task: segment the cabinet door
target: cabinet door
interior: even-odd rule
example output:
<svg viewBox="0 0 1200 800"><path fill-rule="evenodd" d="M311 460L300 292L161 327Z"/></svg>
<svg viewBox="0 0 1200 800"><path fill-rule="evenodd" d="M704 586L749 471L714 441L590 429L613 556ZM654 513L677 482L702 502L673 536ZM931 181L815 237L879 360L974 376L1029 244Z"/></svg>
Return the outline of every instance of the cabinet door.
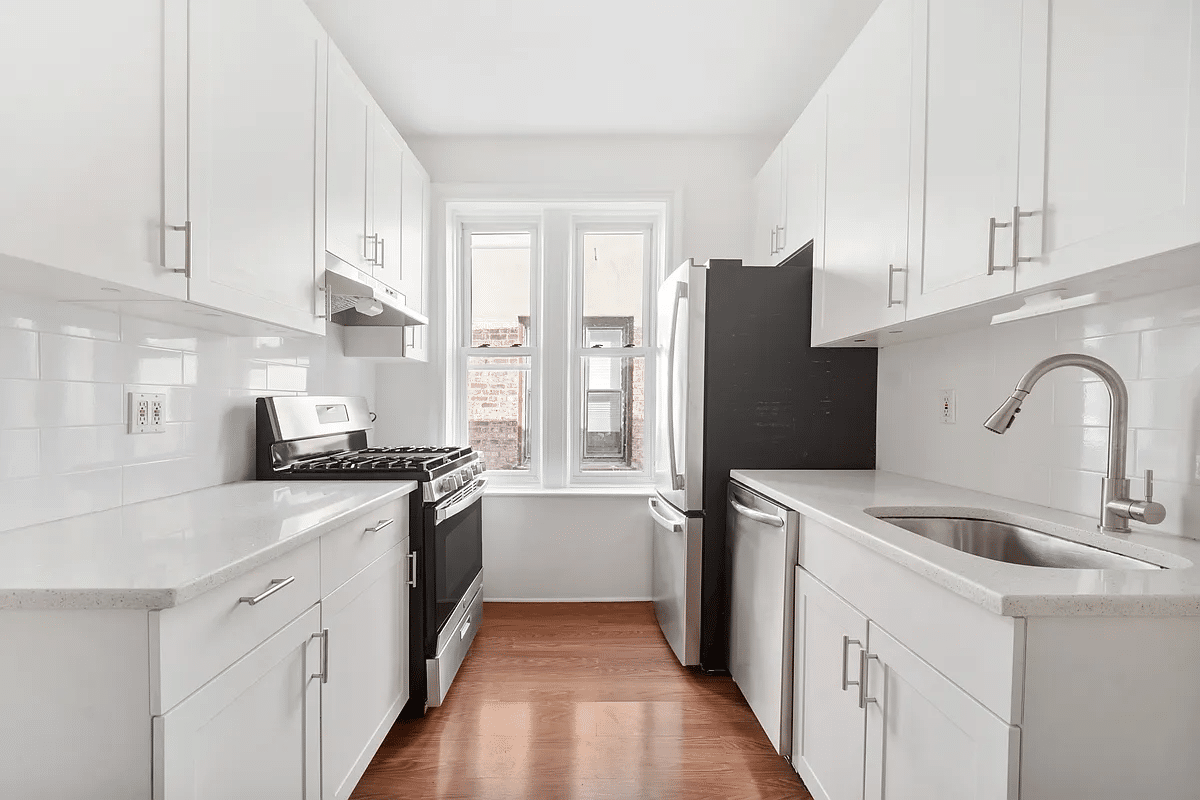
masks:
<svg viewBox="0 0 1200 800"><path fill-rule="evenodd" d="M867 646L868 626L866 618L804 570L798 566L795 571L795 637L793 765L815 797L827 800L860 800L863 796L863 782L865 713L859 706L858 686L860 655Z"/></svg>
<svg viewBox="0 0 1200 800"><path fill-rule="evenodd" d="M371 182L373 233L376 250L373 272L374 277L391 288L405 293L405 279L403 267L403 207L407 198L405 191L405 144L382 112L376 107L372 125L372 153Z"/></svg>
<svg viewBox="0 0 1200 800"><path fill-rule="evenodd" d="M786 199L783 254L789 255L817 238L820 227L824 186L826 145L826 114L827 108L825 95L821 93L816 96L799 118L785 139L787 169L784 194Z"/></svg>
<svg viewBox="0 0 1200 800"><path fill-rule="evenodd" d="M321 642L313 636L320 631L320 610L313 607L161 717L153 718L153 795L156 800L317 800L320 777L320 679L311 677L321 669Z"/></svg>
<svg viewBox="0 0 1200 800"><path fill-rule="evenodd" d="M893 270L903 270L907 263L912 53L912 0L884 0L825 83L828 103L825 215L823 262L814 266L821 271L820 295L814 295L814 305L821 320L819 345L904 321L904 275L893 277Z"/></svg>
<svg viewBox="0 0 1200 800"><path fill-rule="evenodd" d="M328 630L328 681L322 685L322 800L341 800L349 796L409 696L408 641L408 538L321 600L322 625Z"/></svg>
<svg viewBox="0 0 1200 800"><path fill-rule="evenodd" d="M193 0L189 4L189 101L188 204L191 221L192 262L188 297L195 302L303 331L324 332L324 318L316 316L316 270L323 267L325 200L324 190L326 34L301 0Z"/></svg>
<svg viewBox="0 0 1200 800"><path fill-rule="evenodd" d="M754 199L754 211L751 253L751 263L758 265L772 265L777 263L779 229L782 206L784 148L782 141L765 163L755 178L753 183Z"/></svg>
<svg viewBox="0 0 1200 800"><path fill-rule="evenodd" d="M6 110L0 138L0 256L27 262L36 286L39 264L178 298L186 297L186 278L166 268L183 266L182 246L168 258L164 255L164 124L166 111L186 124L186 60L181 69L164 61L164 54L186 57L186 43L164 49L166 39L186 36L186 2L178 0L131 0L117 4L77 1L4 3L0 37L0 106ZM58 285L59 297L105 297L96 286ZM185 205L168 223L184 225Z"/></svg>
<svg viewBox="0 0 1200 800"><path fill-rule="evenodd" d="M915 275L908 296L909 319L963 306L1011 293L1014 287L1012 219L1017 200L1022 14L1022 0L916 0L917 24L914 28L914 50L927 56L917 60L914 75L913 221L911 258Z"/></svg>
<svg viewBox="0 0 1200 800"><path fill-rule="evenodd" d="M947 679L872 623L870 627L870 657L867 672L866 800L890 798L920 798L924 800L1014 800L1017 796L1019 761L1019 729L1006 724Z"/></svg>
<svg viewBox="0 0 1200 800"><path fill-rule="evenodd" d="M1023 290L1200 242L1200 165L1200 3L1195 0L1040 0L1026 4L1025 62L1021 106L1022 153L1020 204L1035 215L1021 222L1021 257L1033 259L1019 266L1016 287Z"/></svg>
<svg viewBox="0 0 1200 800"><path fill-rule="evenodd" d="M403 275L400 288L405 293L408 307L425 314L424 289L426 277L427 249L427 233L429 214L430 177L408 147L404 147L402 231L399 257Z"/></svg>
<svg viewBox="0 0 1200 800"><path fill-rule="evenodd" d="M370 154L369 149L373 100L340 52L330 45L328 61L328 108L326 178L327 205L325 225L327 251L343 261L370 274L373 266L374 240L368 240L372 220L368 218Z"/></svg>

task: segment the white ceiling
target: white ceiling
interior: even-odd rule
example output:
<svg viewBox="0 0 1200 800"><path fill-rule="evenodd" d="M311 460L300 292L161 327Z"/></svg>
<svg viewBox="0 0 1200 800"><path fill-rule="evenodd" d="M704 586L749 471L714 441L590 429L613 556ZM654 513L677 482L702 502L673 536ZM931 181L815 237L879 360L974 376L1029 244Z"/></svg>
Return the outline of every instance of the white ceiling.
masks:
<svg viewBox="0 0 1200 800"><path fill-rule="evenodd" d="M795 120L880 0L307 0L311 7L393 122L403 133L431 136L588 135L782 135Z"/></svg>

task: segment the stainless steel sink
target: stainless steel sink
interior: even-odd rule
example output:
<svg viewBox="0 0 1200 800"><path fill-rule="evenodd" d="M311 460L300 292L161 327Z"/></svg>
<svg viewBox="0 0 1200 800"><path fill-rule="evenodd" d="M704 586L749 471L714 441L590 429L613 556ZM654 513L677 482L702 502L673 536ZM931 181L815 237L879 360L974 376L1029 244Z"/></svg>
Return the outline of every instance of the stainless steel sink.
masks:
<svg viewBox="0 0 1200 800"><path fill-rule="evenodd" d="M963 517L931 517L875 515L880 519L934 541L969 554L1007 563L1041 567L1077 569L1162 569L1159 565L1041 532L1011 523Z"/></svg>

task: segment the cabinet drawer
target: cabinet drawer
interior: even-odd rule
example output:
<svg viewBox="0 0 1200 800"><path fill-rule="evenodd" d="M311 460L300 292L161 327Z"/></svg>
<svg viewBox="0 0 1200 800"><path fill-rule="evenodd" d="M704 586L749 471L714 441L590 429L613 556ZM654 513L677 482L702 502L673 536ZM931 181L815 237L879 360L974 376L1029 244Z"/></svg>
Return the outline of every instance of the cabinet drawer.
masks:
<svg viewBox="0 0 1200 800"><path fill-rule="evenodd" d="M232 580L184 604L150 614L151 687L151 714L164 713L314 604L319 600L319 543L314 541ZM253 605L240 599L259 596L272 587L272 581L282 581L290 578L291 582Z"/></svg>
<svg viewBox="0 0 1200 800"><path fill-rule="evenodd" d="M325 597L379 557L405 539L409 533L409 510L410 496L405 496L358 517L344 526L320 537L321 597Z"/></svg>

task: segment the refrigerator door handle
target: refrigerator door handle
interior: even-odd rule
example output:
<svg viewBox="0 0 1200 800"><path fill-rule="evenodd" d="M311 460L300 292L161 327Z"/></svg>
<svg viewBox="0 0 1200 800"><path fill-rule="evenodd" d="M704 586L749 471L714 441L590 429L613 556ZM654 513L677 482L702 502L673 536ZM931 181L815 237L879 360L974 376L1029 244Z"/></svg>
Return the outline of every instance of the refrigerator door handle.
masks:
<svg viewBox="0 0 1200 800"><path fill-rule="evenodd" d="M649 498L648 503L651 515L655 522L663 528L673 533L681 533L685 530L683 524L678 521L670 519L658 510L658 502L656 498Z"/></svg>
<svg viewBox="0 0 1200 800"><path fill-rule="evenodd" d="M676 454L675 407L674 387L676 370L677 338L680 303L688 296L687 284L682 281L676 284L676 293L674 299L668 353L667 394L667 444L669 455L669 467L672 490L682 490L684 486L683 475L679 472Z"/></svg>

